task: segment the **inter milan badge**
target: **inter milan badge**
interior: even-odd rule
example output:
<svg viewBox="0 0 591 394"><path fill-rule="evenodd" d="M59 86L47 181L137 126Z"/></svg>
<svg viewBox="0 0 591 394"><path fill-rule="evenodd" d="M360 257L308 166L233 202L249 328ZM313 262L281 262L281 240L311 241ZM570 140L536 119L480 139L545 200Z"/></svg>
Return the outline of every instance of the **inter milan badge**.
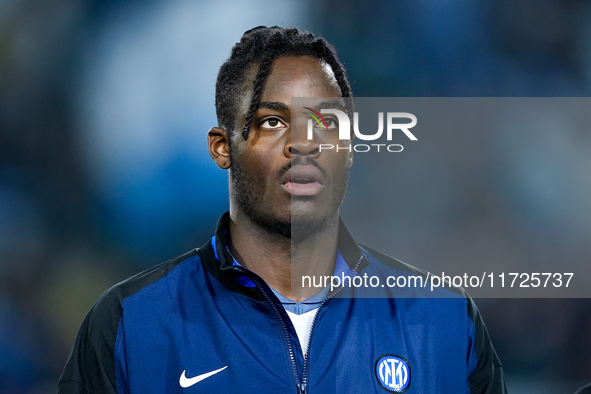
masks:
<svg viewBox="0 0 591 394"><path fill-rule="evenodd" d="M378 381L385 390L395 393L401 393L405 391L409 388L411 380L411 373L410 366L407 360L399 356L390 354L385 354L378 358L375 364L375 374Z"/></svg>

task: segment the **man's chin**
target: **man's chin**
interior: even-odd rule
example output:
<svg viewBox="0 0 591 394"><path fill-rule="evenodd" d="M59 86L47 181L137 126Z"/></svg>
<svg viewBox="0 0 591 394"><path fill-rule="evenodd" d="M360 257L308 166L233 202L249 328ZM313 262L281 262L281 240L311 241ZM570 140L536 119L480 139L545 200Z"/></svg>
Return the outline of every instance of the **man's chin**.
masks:
<svg viewBox="0 0 591 394"><path fill-rule="evenodd" d="M324 216L319 217L293 216L290 219L284 220L277 218L264 218L259 217L257 221L260 226L265 228L271 233L275 233L290 239L294 242L299 242L317 234L327 229L330 225L332 221L332 217Z"/></svg>
<svg viewBox="0 0 591 394"><path fill-rule="evenodd" d="M333 218L329 216L323 216L311 218L299 217L292 217L291 224L291 237L292 241L296 241L303 240L320 233L325 230L329 227L331 223Z"/></svg>

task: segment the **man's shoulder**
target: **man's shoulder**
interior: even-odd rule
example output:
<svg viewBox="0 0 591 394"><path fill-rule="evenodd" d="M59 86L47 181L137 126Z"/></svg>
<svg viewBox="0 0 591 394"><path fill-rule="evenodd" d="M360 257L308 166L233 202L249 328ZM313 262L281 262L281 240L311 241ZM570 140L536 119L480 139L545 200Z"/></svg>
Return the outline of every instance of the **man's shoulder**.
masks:
<svg viewBox="0 0 591 394"><path fill-rule="evenodd" d="M193 250L140 272L133 276L123 281L116 284L104 292L95 303L94 309L112 308L118 305L120 307L123 301L140 293L146 291L168 277L176 273L185 266L195 266L201 259L197 248Z"/></svg>
<svg viewBox="0 0 591 394"><path fill-rule="evenodd" d="M437 313L446 317L440 321L444 323L443 332L450 327L450 316L464 316L468 319L459 319L468 323L468 329L462 332L467 333L469 354L468 362L470 370L469 383L471 392L484 392L505 393L506 389L504 381L504 375L501 363L490 340L488 332L476 305L472 299L463 288L448 285L436 287L432 292L431 281L425 286L418 286L413 289L404 288L401 294L419 298L432 298L432 301L437 303ZM407 278L411 276L420 277L424 280L433 281L433 275L426 271L386 255L374 249L360 245L362 251L369 261L369 267L373 273L378 272L382 275L403 276ZM454 315L448 312L454 304L462 308ZM415 281L413 284L426 282ZM462 333L459 329L455 334ZM402 283L409 283L403 279ZM435 310L431 309L429 315Z"/></svg>
<svg viewBox="0 0 591 394"><path fill-rule="evenodd" d="M394 280L400 276L414 279L414 281L403 281L405 286L412 282L414 290L419 290L412 293L412 297L427 298L464 298L472 300L464 288L452 285L445 282L437 281L433 282L434 278L433 274L427 271L387 255L372 248L364 245L358 245L368 261L372 271L377 275L382 276L386 276ZM415 280L420 277L420 281ZM419 287L416 283L420 283Z"/></svg>
<svg viewBox="0 0 591 394"><path fill-rule="evenodd" d="M368 259L372 263L379 263L389 268L399 271L407 272L414 275L424 276L425 278L429 275L428 272L419 268L392 257L387 255L372 248L364 245L359 244L360 249L362 250Z"/></svg>
<svg viewBox="0 0 591 394"><path fill-rule="evenodd" d="M101 341L103 337L109 337L113 341L121 317L123 313L125 303L130 299L147 293L152 288L158 285L161 281L174 274L186 263L186 265L197 264L200 260L197 248L176 258L167 261L145 270L113 286L104 292L96 301L85 318L79 334L83 336L80 340Z"/></svg>
<svg viewBox="0 0 591 394"><path fill-rule="evenodd" d="M81 392L82 388L87 391L89 387L94 387L94 392L115 392L115 353L119 330L126 300L145 294L150 294L149 290L168 278L185 278L189 272L200 266L200 257L196 249L178 257L165 262L143 271L113 286L102 294L95 303L81 325L72 353L60 380L60 392ZM148 310L158 304L149 302L140 304Z"/></svg>

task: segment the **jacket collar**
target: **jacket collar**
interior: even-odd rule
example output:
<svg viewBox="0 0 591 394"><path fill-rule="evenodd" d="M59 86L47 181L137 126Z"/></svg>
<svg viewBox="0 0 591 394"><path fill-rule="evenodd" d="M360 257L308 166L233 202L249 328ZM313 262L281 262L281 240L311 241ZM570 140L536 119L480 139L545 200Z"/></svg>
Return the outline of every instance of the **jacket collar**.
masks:
<svg viewBox="0 0 591 394"><path fill-rule="evenodd" d="M227 287L234 291L261 300L263 299L258 289L243 286L238 282L237 278L245 275L244 271L239 269L233 264L234 260L228 249L229 239L229 225L230 221L229 212L225 212L220 218L217 225L215 235L215 244L211 240L198 250L206 268L215 278ZM367 259L362 259L363 255L360 248L355 242L341 219L339 217L339 233L337 243L338 250L350 269L355 269L358 273L368 264ZM263 279L252 273L246 273L250 279L256 279L260 283L264 283Z"/></svg>

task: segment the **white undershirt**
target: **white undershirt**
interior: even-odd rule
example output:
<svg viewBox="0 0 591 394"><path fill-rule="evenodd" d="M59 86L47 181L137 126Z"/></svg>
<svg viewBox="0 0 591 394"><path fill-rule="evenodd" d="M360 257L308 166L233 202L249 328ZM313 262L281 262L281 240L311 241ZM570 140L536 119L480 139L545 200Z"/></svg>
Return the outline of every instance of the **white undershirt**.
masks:
<svg viewBox="0 0 591 394"><path fill-rule="evenodd" d="M288 316L289 316L295 329L302 348L302 351L305 357L309 342L313 321L318 309L318 308L299 315L286 310Z"/></svg>

